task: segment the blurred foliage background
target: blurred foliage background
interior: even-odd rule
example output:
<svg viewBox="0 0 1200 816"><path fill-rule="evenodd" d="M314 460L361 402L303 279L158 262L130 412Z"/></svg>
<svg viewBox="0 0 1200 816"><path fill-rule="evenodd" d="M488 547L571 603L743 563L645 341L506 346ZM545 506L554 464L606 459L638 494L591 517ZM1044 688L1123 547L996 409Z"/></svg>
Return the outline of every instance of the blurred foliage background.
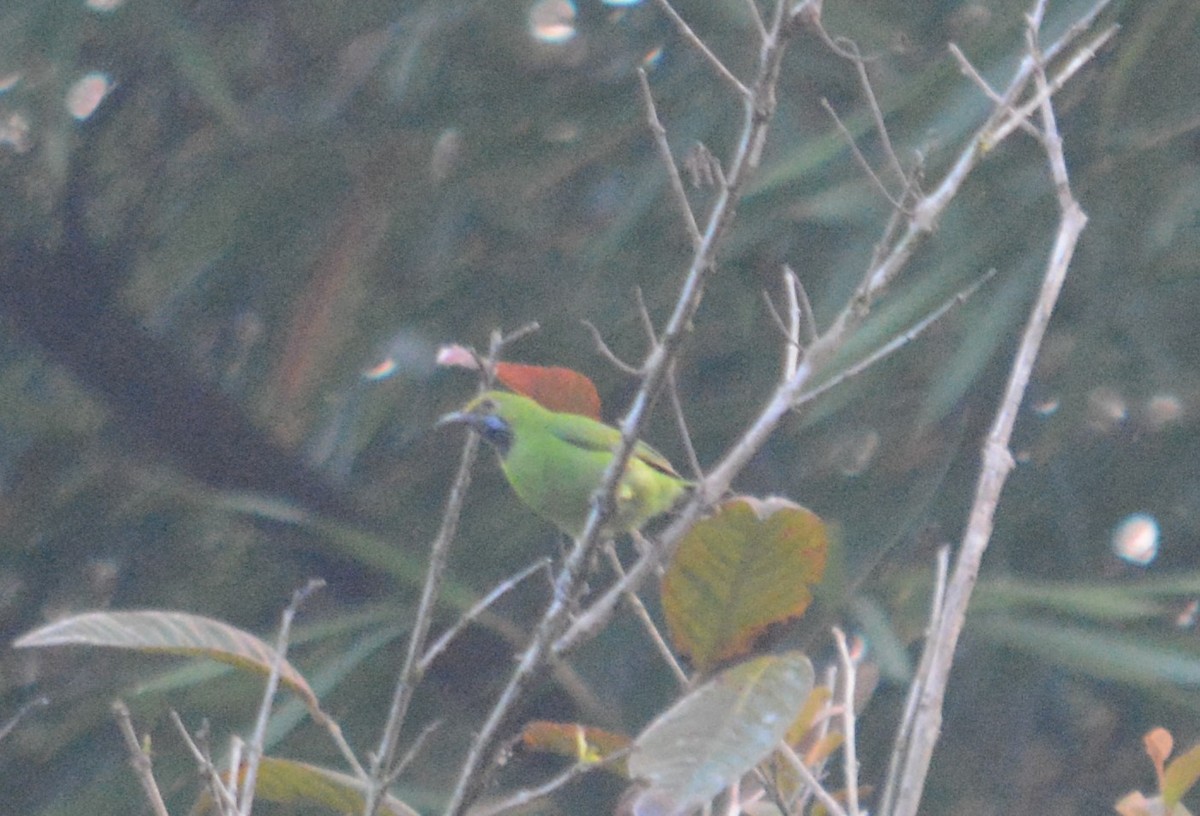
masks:
<svg viewBox="0 0 1200 816"><path fill-rule="evenodd" d="M689 250L646 127L633 69L645 63L677 157L701 143L723 157L740 119L735 101L653 5L581 1L564 37L541 29L531 0L330 3L313 0L11 0L0 9L0 625L4 642L64 612L106 608L180 608L269 634L291 591L315 574L331 584L306 610L294 653L360 750L373 745L461 438L429 427L474 389L470 375L434 366L439 343L485 344L489 332L538 320L542 329L511 352L522 361L569 365L595 378L614 419L634 385L596 353L585 319L631 362L646 348L634 290L658 320L671 308ZM1196 540L1200 527L1200 275L1200 5L1117 2L1104 16L1122 31L1057 99L1077 196L1091 218L1036 373L976 612L968 626L926 804L928 814L1101 813L1126 789L1152 786L1138 736L1163 723L1186 745L1200 735L1200 653L1188 603L1200 595ZM923 616L933 546L959 536L986 426L1054 232L1056 210L1040 150L1020 135L991 154L850 351L863 354L993 267L997 277L914 344L789 422L741 479L742 491L789 495L838 525L845 554L841 592L830 611L863 634L885 678L861 725L865 780L881 775ZM680 366L681 394L702 464L732 444L778 375L782 344L761 293L778 294L780 264L794 266L827 322L861 277L889 212L819 104L827 97L877 164L881 156L852 67L803 34L784 63L778 121ZM203 667L96 652L27 653L0 651L0 722L38 694L51 699L0 742L0 812L29 814L138 813L141 801L107 709L112 696L128 699L177 803L193 795L192 768L164 716L174 706L194 728L207 716L217 740L250 721L256 684ZM898 151L936 180L988 107L945 50L953 40L998 87L1021 54L1024 1L911 3L827 2L825 24L872 56L872 79ZM535 586L465 635L421 689L416 721L443 723L398 791L417 807L434 807L541 597ZM673 686L634 627L624 620L578 656L576 681L547 684L525 712L634 731L668 700ZM486 460L471 490L444 619L533 558L558 551L554 532L522 509ZM679 0L677 8L732 69L746 77L757 55L744 0ZM1155 522L1162 549L1147 567L1114 556L1113 536L1134 512ZM273 751L332 762L325 741L295 716L281 719ZM563 798L562 813L604 812L616 785L593 778ZM661 410L647 436L680 464L684 458L674 425ZM1047 41L1088 8L1084 0L1051 0ZM546 769L518 761L513 777Z"/></svg>

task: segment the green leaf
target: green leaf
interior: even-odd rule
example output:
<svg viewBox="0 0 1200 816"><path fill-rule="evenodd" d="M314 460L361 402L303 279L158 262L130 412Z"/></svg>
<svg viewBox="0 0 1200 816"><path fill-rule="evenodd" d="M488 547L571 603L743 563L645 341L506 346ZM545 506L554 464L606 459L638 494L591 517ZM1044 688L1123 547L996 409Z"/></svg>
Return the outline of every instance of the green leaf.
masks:
<svg viewBox="0 0 1200 816"><path fill-rule="evenodd" d="M268 674L276 654L275 649L253 635L223 622L197 615L177 612L147 610L143 611L111 611L84 613L59 620L25 634L14 642L14 647L23 648L76 645L122 648L143 652L205 657L260 674ZM303 676L286 659L281 666L280 682L300 696L312 712L320 711L317 697Z"/></svg>
<svg viewBox="0 0 1200 816"><path fill-rule="evenodd" d="M637 739L628 763L631 775L649 781L648 796L678 812L707 802L769 755L798 716L814 685L814 673L809 659L799 651L759 657L728 669L689 693L651 723Z"/></svg>
<svg viewBox="0 0 1200 816"><path fill-rule="evenodd" d="M1028 617L990 616L971 620L972 632L1023 650L1063 666L1098 677L1156 689L1165 684L1195 688L1200 686L1200 654L1192 640L1171 642L1166 637L1156 640L1142 634L1121 632L1113 629L1072 625L1061 621Z"/></svg>
<svg viewBox="0 0 1200 816"><path fill-rule="evenodd" d="M745 654L766 627L802 615L813 598L809 587L822 579L829 542L825 525L813 512L782 499L757 500L742 496L723 503L712 516L696 524L683 540L662 581L662 604L674 645L702 671L722 661Z"/></svg>
<svg viewBox="0 0 1200 816"><path fill-rule="evenodd" d="M1200 778L1200 744L1172 760L1167 766L1164 775L1161 793L1164 803L1168 809L1173 808L1187 794Z"/></svg>

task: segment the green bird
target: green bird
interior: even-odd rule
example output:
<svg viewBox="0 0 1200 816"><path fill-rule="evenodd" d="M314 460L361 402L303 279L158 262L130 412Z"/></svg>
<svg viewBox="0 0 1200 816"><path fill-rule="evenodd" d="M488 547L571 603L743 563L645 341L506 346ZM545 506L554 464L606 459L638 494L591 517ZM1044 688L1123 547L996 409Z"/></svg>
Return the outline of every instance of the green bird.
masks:
<svg viewBox="0 0 1200 816"><path fill-rule="evenodd" d="M502 470L517 496L528 506L573 538L581 535L590 511L592 495L597 491L621 437L620 430L583 415L550 411L525 395L489 390L470 401L459 411L444 415L436 425L464 424L480 434L498 453ZM665 457L643 442L637 442L615 495L616 511L604 526L605 533L614 535L639 529L649 520L672 509L692 485L678 474Z"/></svg>

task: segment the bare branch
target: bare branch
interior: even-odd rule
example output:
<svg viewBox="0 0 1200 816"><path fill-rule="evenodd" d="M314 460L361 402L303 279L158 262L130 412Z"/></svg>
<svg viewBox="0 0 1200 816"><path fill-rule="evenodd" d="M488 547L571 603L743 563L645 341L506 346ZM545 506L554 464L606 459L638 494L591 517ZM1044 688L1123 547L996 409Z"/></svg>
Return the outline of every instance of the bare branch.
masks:
<svg viewBox="0 0 1200 816"><path fill-rule="evenodd" d="M598 353L621 372L635 377L639 372L638 368L623 361L615 354L607 344L598 328L590 321L585 319L581 321L591 334Z"/></svg>
<svg viewBox="0 0 1200 816"><path fill-rule="evenodd" d="M831 816L847 816L847 812L842 806L824 787L795 751L785 743L781 743L778 748L778 752L823 805Z"/></svg>
<svg viewBox="0 0 1200 816"><path fill-rule="evenodd" d="M421 677L421 661L448 563L450 547L456 535L473 464L477 456L479 441L477 434L467 434L464 442L458 470L449 495L439 531L431 546L428 567L404 662L399 674L378 748L372 758L362 812L367 816L375 816L386 788L385 780L393 774L400 734L415 688ZM486 359L480 360L482 380L478 389L481 393L493 384L496 363L507 346L538 330L538 324L534 322L525 325L505 336L496 331L492 334Z"/></svg>
<svg viewBox="0 0 1200 816"><path fill-rule="evenodd" d="M7 737L15 728L23 718L36 708L45 706L49 704L49 698L43 696L39 696L23 705L11 718L0 727L0 741Z"/></svg>
<svg viewBox="0 0 1200 816"><path fill-rule="evenodd" d="M825 97L821 101L822 106L832 119L839 132L851 150L853 157L877 189L893 207L900 210L904 210L904 202L893 196L884 183L875 172L868 161L859 148L852 134L843 122L835 110Z"/></svg>
<svg viewBox="0 0 1200 816"><path fill-rule="evenodd" d="M222 816L237 814L236 796L231 786L226 784L213 762L204 736L194 739L175 710L170 710L170 717L178 732L197 763L201 774L207 782L212 792L215 804ZM207 732L207 725L201 731ZM231 783L234 778L231 773Z"/></svg>
<svg viewBox="0 0 1200 816"><path fill-rule="evenodd" d="M934 651L928 648L922 655L921 662L910 685L889 761L883 792L880 798L879 813L891 814L899 786L902 782L900 774L922 690L919 679L928 676L928 663L934 658ZM938 549L936 560L936 571L929 620L925 633L927 639L932 636L934 628L941 617L944 605L946 584L949 569L950 549L947 544Z"/></svg>
<svg viewBox="0 0 1200 816"><path fill-rule="evenodd" d="M917 813L925 780L942 721L942 708L948 675L983 556L991 535L996 508L1005 482L1015 463L1008 448L1011 435L1041 342L1087 218L1071 191L1052 103L1053 85L1045 76L1045 59L1036 42L1045 0L1038 0L1029 18L1028 53L1025 61L1032 66L1042 127L1042 143L1054 180L1061 213L1059 228L1037 300L1032 309L1015 356L1003 396L983 448L983 463L959 554L947 586L944 604L925 649L932 655L921 663L928 670L913 681L921 688L894 807L887 816L912 816Z"/></svg>
<svg viewBox="0 0 1200 816"><path fill-rule="evenodd" d="M766 39L767 33L764 22L755 0L745 0L746 5L750 16L755 26L760 39Z"/></svg>
<svg viewBox="0 0 1200 816"><path fill-rule="evenodd" d="M673 362L668 373L666 390L672 411L689 466L691 473L696 480L703 478L703 470L696 453L689 427L679 393L676 370Z"/></svg>
<svg viewBox="0 0 1200 816"><path fill-rule="evenodd" d="M915 324L880 347L858 362L844 369L829 379L810 389L803 392L795 398L795 408L810 402L821 395L863 372L909 343L915 339L955 306L963 303L973 295L979 288L996 274L996 269L991 269L979 279L963 289L924 316Z"/></svg>
<svg viewBox="0 0 1200 816"><path fill-rule="evenodd" d="M551 795L571 782L585 774L618 762L628 756L631 749L627 748L613 752L596 762L578 762L551 779L537 787L519 791L499 802L475 808L472 812L472 816L495 816L514 811L526 812L531 804Z"/></svg>

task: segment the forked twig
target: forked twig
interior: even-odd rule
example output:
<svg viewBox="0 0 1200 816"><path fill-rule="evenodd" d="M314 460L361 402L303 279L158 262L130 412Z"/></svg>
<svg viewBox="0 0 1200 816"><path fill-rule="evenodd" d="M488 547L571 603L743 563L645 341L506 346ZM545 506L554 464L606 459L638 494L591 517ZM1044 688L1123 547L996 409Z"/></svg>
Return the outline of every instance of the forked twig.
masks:
<svg viewBox="0 0 1200 816"><path fill-rule="evenodd" d="M513 589L531 575L536 572L549 569L550 562L549 558L540 558L520 571L501 582L474 604L464 613L427 649L418 662L418 674L423 675L437 658L461 632L499 599Z"/></svg>
<svg viewBox="0 0 1200 816"><path fill-rule="evenodd" d="M156 816L170 816L154 776L151 757L139 741L132 723L130 711L123 701L118 700L113 702L112 707L115 715L134 769L150 807Z"/></svg>

